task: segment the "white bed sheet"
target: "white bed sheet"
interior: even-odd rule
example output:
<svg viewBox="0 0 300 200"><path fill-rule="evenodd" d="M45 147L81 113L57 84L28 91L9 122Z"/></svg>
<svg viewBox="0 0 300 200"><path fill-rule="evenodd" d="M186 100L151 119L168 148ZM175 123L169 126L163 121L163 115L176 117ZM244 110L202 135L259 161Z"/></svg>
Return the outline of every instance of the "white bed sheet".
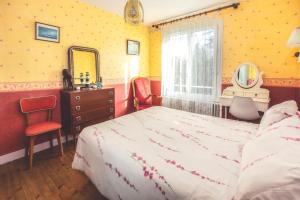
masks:
<svg viewBox="0 0 300 200"><path fill-rule="evenodd" d="M102 194L110 200L154 200L158 199L181 200L231 200L236 192L238 178L239 174L242 148L246 142L254 137L259 125L200 115L162 107L153 107L148 109L134 113L112 120L85 128L80 134L72 167L82 171L88 176Z"/></svg>

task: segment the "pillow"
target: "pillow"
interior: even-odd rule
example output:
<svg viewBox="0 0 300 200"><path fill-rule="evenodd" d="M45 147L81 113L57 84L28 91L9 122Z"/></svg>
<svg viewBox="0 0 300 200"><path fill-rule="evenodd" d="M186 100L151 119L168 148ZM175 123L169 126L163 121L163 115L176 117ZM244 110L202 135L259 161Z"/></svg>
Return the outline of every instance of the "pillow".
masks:
<svg viewBox="0 0 300 200"><path fill-rule="evenodd" d="M234 199L237 200L299 200L300 198L300 115L295 115L285 119L280 122L275 124L264 130L266 132L259 137L251 141L245 145L242 153L241 170L238 182L237 192Z"/></svg>
<svg viewBox="0 0 300 200"><path fill-rule="evenodd" d="M298 108L297 104L294 100L290 100L273 106L266 111L260 123L259 128L259 132L264 129L275 123L276 123L292 115L295 115L298 110Z"/></svg>

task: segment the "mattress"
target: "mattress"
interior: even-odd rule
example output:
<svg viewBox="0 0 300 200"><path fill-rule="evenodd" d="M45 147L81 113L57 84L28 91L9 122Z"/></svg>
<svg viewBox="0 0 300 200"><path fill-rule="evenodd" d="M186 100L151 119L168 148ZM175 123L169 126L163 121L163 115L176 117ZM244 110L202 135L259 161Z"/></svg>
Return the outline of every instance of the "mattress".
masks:
<svg viewBox="0 0 300 200"><path fill-rule="evenodd" d="M85 128L80 134L72 166L75 169L83 171L95 185L101 194L111 200L193 200L197 199L206 200L231 200L236 192L238 178L240 170L241 155L244 144L253 138L259 125L190 113L163 107L153 107L148 109L140 111L102 123Z"/></svg>

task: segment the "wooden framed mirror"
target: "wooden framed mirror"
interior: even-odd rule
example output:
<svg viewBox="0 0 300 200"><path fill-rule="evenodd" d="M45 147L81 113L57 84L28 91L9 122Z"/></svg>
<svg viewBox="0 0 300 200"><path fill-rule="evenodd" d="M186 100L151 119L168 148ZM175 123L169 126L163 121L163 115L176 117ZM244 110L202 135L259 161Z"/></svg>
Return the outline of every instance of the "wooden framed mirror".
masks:
<svg viewBox="0 0 300 200"><path fill-rule="evenodd" d="M69 48L68 53L68 57L69 69L71 74L73 78L73 83L75 87L78 86L84 86L88 85L92 83L100 82L100 58L98 50L94 48L83 47L77 46L73 46Z"/></svg>

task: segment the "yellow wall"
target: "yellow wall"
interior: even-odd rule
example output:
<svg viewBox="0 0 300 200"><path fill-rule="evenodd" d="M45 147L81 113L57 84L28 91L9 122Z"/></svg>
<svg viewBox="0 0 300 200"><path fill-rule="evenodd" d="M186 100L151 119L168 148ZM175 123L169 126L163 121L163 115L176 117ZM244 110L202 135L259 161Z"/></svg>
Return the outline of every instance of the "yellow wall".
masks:
<svg viewBox="0 0 300 200"><path fill-rule="evenodd" d="M123 18L77 0L62 0L58 1L48 0L0 0L0 83L22 82L61 81L61 70L68 67L67 62L67 51L70 46L74 45L90 47L98 49L100 53L100 67L101 75L104 79L115 79L120 80L124 79L124 74L130 74L130 65L132 59L138 59L133 56L126 55L126 39L131 39L141 41L141 51L138 64L140 67L139 73L146 76L149 75L149 29L145 26L132 26L124 23ZM61 27L61 43L56 43L35 40L34 31L34 24L36 21L54 25Z"/></svg>
<svg viewBox="0 0 300 200"><path fill-rule="evenodd" d="M224 19L224 36L223 59L223 78L227 78L231 77L234 70L240 62L250 61L256 64L265 74L265 78L291 78L300 79L300 64L296 62L296 58L292 56L297 49L289 49L286 44L291 33L296 27L300 26L300 0L250 0L246 1L242 1L240 8L236 10L230 9L224 10L219 13L213 14ZM161 33L156 31L151 31L150 36L150 76L155 77L160 76L161 62L160 64L161 54Z"/></svg>
<svg viewBox="0 0 300 200"><path fill-rule="evenodd" d="M127 77L134 76L137 72L144 76L160 77L161 61L161 32L157 31L149 32L149 28L145 26L132 26L125 23L121 17L77 0L66 0L54 2L50 0L0 0L0 90L4 83L14 83L21 82L30 83L47 81L48 82L61 82L61 70L67 67L67 49L73 45L92 47L100 51L101 75L106 80L122 81ZM296 49L289 49L286 45L289 35L295 27L300 26L300 0L248 0L242 2L238 10L229 9L213 15L220 15L224 20L224 47L223 78L230 78L233 71L239 63L246 61L254 62L264 72L266 78L300 78L300 65L293 56ZM61 27L61 43L54 43L34 40L34 25L36 21L52 24ZM140 57L126 55L126 38L141 41L141 50Z"/></svg>
<svg viewBox="0 0 300 200"><path fill-rule="evenodd" d="M160 31L154 31L150 32L150 71L150 76L153 77L160 77L161 75L161 51L162 35Z"/></svg>

